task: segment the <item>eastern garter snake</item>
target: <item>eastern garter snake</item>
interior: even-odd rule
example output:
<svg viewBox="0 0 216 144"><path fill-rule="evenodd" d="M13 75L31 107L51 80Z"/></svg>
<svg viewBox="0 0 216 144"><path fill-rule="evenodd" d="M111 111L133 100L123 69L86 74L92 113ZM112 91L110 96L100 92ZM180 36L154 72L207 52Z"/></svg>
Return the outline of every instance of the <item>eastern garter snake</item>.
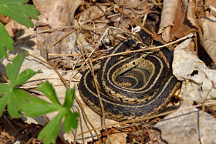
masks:
<svg viewBox="0 0 216 144"><path fill-rule="evenodd" d="M178 88L179 84L177 80L172 73L171 67L172 59L172 52L167 48L163 48L159 51L148 52L140 53L131 53L127 55L121 56L112 56L104 60L101 65L101 68L95 71L97 81L100 92L100 96L104 106L105 117L119 121L132 118L145 116L149 114L157 112L161 107L165 105L176 90ZM81 96L84 101L90 108L102 116L99 98L97 92L91 71L88 70L84 72L78 87ZM130 39L129 40L122 42L111 51L111 54L119 53L128 50L137 49L141 46L134 40Z"/></svg>

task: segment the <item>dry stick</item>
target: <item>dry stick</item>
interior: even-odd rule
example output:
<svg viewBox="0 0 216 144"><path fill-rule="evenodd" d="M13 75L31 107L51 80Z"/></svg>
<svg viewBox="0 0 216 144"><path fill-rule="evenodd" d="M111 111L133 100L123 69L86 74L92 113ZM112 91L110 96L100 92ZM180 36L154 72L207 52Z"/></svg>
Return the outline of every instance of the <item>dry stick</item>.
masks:
<svg viewBox="0 0 216 144"><path fill-rule="evenodd" d="M90 131L90 128L86 119L82 111L81 112L79 108L77 108L78 112L80 113L83 118L85 124ZM83 132L82 121L81 116L80 119L80 125L81 133L82 131ZM90 134L93 142L94 138L94 137L92 132L90 132ZM84 134L82 133L82 140L84 141ZM76 140L76 137L74 137L74 140ZM84 143L84 142L83 142L83 143Z"/></svg>
<svg viewBox="0 0 216 144"><path fill-rule="evenodd" d="M96 49L96 47L90 54L85 61L81 66L82 67L87 61L89 56L90 58L91 56L94 52ZM87 120L92 128L94 129L94 127L90 121L89 120L88 118ZM98 139L99 137L99 136L97 132L98 131L93 131L96 133L97 137ZM84 113L82 114L86 117L88 116ZM85 57L82 55L81 55L81 56ZM81 52L82 52L82 51L81 50ZM91 69L91 66L90 67ZM92 69L93 69L93 68L92 67Z"/></svg>
<svg viewBox="0 0 216 144"><path fill-rule="evenodd" d="M84 121L86 126L87 126L88 129L90 129L90 128L86 119L83 113L82 112L82 110L81 112L79 111L81 113L82 113L83 118ZM91 130L90 134L93 142L94 139L94 136ZM82 134L83 136L83 133Z"/></svg>
<svg viewBox="0 0 216 144"><path fill-rule="evenodd" d="M53 47L61 41L67 37L73 32L75 31L73 30L69 32L64 35L58 40L52 44L51 43L51 47Z"/></svg>
<svg viewBox="0 0 216 144"><path fill-rule="evenodd" d="M134 123L147 120L155 118L162 116L164 116L174 112L178 110L172 110L170 111L164 112L162 113L147 117L139 118L138 119L126 120L125 121L113 124L106 125L108 129L108 127L111 127L119 125L124 125L130 123ZM205 106L212 105L216 104L216 102L207 102L209 103L205 103ZM196 108L202 106L203 104L200 104L193 107L194 108ZM185 108L185 110L189 110L192 109L190 106L189 108ZM100 130L101 128L102 127L98 127L97 129L96 127L96 130ZM84 134L87 133L91 132L89 131L85 131ZM79 133L78 136L80 135Z"/></svg>
<svg viewBox="0 0 216 144"><path fill-rule="evenodd" d="M102 117L101 124L103 128L105 125L105 115L104 115L105 113L104 108L100 94L96 78L95 77L93 65L91 61L90 62L90 58L92 55L96 50L98 46L95 46L95 50L94 48L90 54L89 54L84 62L81 66L81 67L86 63L87 63L88 60L89 62L89 64L92 74L96 89L98 97L99 97L100 104L102 113ZM104 38L107 33L109 29L110 28L107 28L101 37L98 44L99 45Z"/></svg>
<svg viewBox="0 0 216 144"><path fill-rule="evenodd" d="M106 125L106 128L115 126L120 125L124 125L130 123L134 123L147 120L155 118L162 116L164 116L173 112L177 110L173 110L171 111L165 112L155 115L147 117L139 118L131 120L126 120L122 122L112 124ZM101 127L97 127L96 130L101 130ZM86 131L82 133L86 134L84 133L88 133L91 131ZM80 135L79 133L78 136Z"/></svg>
<svg viewBox="0 0 216 144"><path fill-rule="evenodd" d="M44 64L45 65L46 65L52 69L56 72L61 81L67 89L68 88L69 88L68 84L67 83L63 77L61 75L56 69L57 68L55 68L49 63L40 58L33 55L29 53L30 56L38 60ZM98 133L97 132L92 124L86 115L85 111L84 110L80 101L76 98L75 99L76 101L80 108L80 109L84 115L86 119L89 123L95 133L96 133L97 137L99 137Z"/></svg>
<svg viewBox="0 0 216 144"><path fill-rule="evenodd" d="M103 128L105 125L105 120L104 111L104 107L99 93L98 84L95 82L97 82L94 74L92 62L90 62L90 67L92 70L94 81L95 83L98 96L99 96L101 108L102 108L102 120L101 122ZM89 54L84 62L81 66L82 67L86 62L87 64L87 62L92 55L95 51L97 47L95 47L95 49ZM107 28L101 37L99 41L100 43L102 40L105 36L108 31L109 27L108 30ZM91 127L95 128L94 127L91 123L89 123ZM95 131L96 134L99 139L99 136L97 132ZM88 117L86 116L88 115L84 114L85 117ZM86 120L89 122L89 119ZM99 42L98 44L100 44ZM88 125L87 126L88 128Z"/></svg>
<svg viewBox="0 0 216 144"><path fill-rule="evenodd" d="M64 29L70 28L74 28L74 26L59 26L59 27L45 30L37 32L37 34L46 33L50 33L56 31L62 31Z"/></svg>
<svg viewBox="0 0 216 144"><path fill-rule="evenodd" d="M84 63L88 61L88 57L89 59L95 51L102 41L107 34L110 29L117 29L124 32L122 29L114 27L108 27L102 35L101 38L100 38L98 43L95 47L95 49L93 49L91 53L87 56L86 61ZM47 54L50 56L80 56L80 54L62 54L52 53ZM125 33L127 33L126 31Z"/></svg>
<svg viewBox="0 0 216 144"><path fill-rule="evenodd" d="M72 71L74 71L77 64L78 64L78 60L77 59L72 68ZM77 73L74 75L69 76L71 77L69 80L69 82L72 82L72 79L77 79L75 78L76 74L79 74ZM79 82L78 80L77 82Z"/></svg>
<svg viewBox="0 0 216 144"><path fill-rule="evenodd" d="M200 113L198 109L197 114L197 126L198 136L198 140L200 144L202 144L202 141L200 131Z"/></svg>
<svg viewBox="0 0 216 144"><path fill-rule="evenodd" d="M147 48L145 47L141 49L128 51L124 52L117 53L104 56L94 59L91 61L93 62L103 59L113 56L124 55L132 53L141 52L151 50L156 50L161 48L166 47L170 45L172 45L186 39L193 37L193 34L192 33L179 39L175 41L159 46L156 46Z"/></svg>
<svg viewBox="0 0 216 144"><path fill-rule="evenodd" d="M90 126L91 126L93 130L90 131L94 131L98 139L99 139L99 135L93 125L88 118L84 110L81 109L82 114L88 122ZM82 106L81 102L77 99L77 101L76 101L80 107L81 106ZM89 127L88 126L88 128L89 128Z"/></svg>
<svg viewBox="0 0 216 144"><path fill-rule="evenodd" d="M154 47L142 49L136 50L125 52L118 53L110 55L105 56L95 59L92 60L93 63L94 61L110 57L111 56L122 55L130 53L139 52L150 50L154 50L162 48L176 43L180 41L184 40L188 38L191 38L193 35L194 34L190 34L177 40L166 44L161 46ZM62 82L65 86L66 87L68 88L69 87L65 80L64 79L61 75L55 68L51 66L51 67L57 74ZM88 62L87 61L95 51L97 49L95 48L90 54L87 58L84 63ZM88 121L93 128L93 129L95 132L98 137L98 135L96 131L91 123L87 117L85 113L84 116L85 115ZM76 100L79 106L81 106L81 104L77 98ZM39 58L32 55L30 56L34 56L33 57L38 59ZM81 107L81 112L82 110L84 114L85 112L83 110ZM49 63L45 62L46 64L50 65ZM41 60L40 58L39 60Z"/></svg>
<svg viewBox="0 0 216 144"><path fill-rule="evenodd" d="M100 94L97 81L94 73L94 70L92 62L91 62L89 58L89 63L88 63L92 74L94 83L96 88L97 94L99 98L101 109L102 113L101 126L104 127L105 125L105 117L104 112L105 114L104 108Z"/></svg>
<svg viewBox="0 0 216 144"><path fill-rule="evenodd" d="M49 53L48 56L69 56L73 57L80 56L80 54L63 54L53 53Z"/></svg>
<svg viewBox="0 0 216 144"><path fill-rule="evenodd" d="M84 136L83 132L82 119L80 116L79 120L80 118L80 127L82 134L82 140L83 144L85 144ZM76 139L74 136L74 141ZM78 109L79 113L81 112L79 111Z"/></svg>
<svg viewBox="0 0 216 144"><path fill-rule="evenodd" d="M91 61L93 62L103 59L114 56L122 55L126 55L132 53L147 51L152 50L158 50L158 49L172 45L184 40L190 38L191 38L195 35L192 33L189 34L181 38L166 44L159 46L155 46L147 48L148 47L144 47L141 49L128 51L112 54L108 55L99 57L100 58L92 59ZM91 58L89 56L84 63L83 62L82 66L86 63L87 59Z"/></svg>
<svg viewBox="0 0 216 144"><path fill-rule="evenodd" d="M101 108L102 114L102 116L101 125L103 129L105 126L105 114L104 107L101 97L99 89L98 84L96 77L94 73L94 70L92 62L89 60L90 61L90 65L93 78L95 86L99 100Z"/></svg>
<svg viewBox="0 0 216 144"><path fill-rule="evenodd" d="M175 44L186 39L191 38L195 35L191 33L190 34L174 41L160 46L148 47L150 48L145 47L141 49L128 51L124 52L117 53L104 56L97 58L92 60L92 62L94 62L98 60L104 59L112 56L125 55L131 53L141 52L151 50L155 50L165 47ZM51 55L62 56L74 56L74 54L53 54ZM88 59L92 54L92 52L87 58L85 62L84 62L85 64Z"/></svg>

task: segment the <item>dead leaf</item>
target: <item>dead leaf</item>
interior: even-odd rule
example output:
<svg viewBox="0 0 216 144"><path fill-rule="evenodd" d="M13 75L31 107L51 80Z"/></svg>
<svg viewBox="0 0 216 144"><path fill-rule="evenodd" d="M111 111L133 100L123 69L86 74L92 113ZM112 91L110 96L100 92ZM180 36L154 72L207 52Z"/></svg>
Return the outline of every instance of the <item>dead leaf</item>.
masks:
<svg viewBox="0 0 216 144"><path fill-rule="evenodd" d="M114 0L115 3L121 6L124 6L126 8L140 8L145 6L146 3L147 5L147 1L145 0Z"/></svg>
<svg viewBox="0 0 216 144"><path fill-rule="evenodd" d="M195 1L191 0L189 0L187 12L187 18L189 21L194 27L198 27L198 23L196 17L195 18L196 13L195 12L196 10Z"/></svg>
<svg viewBox="0 0 216 144"><path fill-rule="evenodd" d="M216 131L216 122L215 118L208 114L193 107L183 106L174 113L171 114L164 118L164 120L156 124L156 127L160 128L162 132L162 138L168 142L166 143L173 144L198 144L202 143L207 144L215 144L216 140L214 136Z"/></svg>
<svg viewBox="0 0 216 144"><path fill-rule="evenodd" d="M215 8L216 8L216 1L214 0L206 0L205 3L207 7L211 6Z"/></svg>
<svg viewBox="0 0 216 144"><path fill-rule="evenodd" d="M10 20L11 19L7 16L4 16L0 14L0 22L4 24L7 24Z"/></svg>
<svg viewBox="0 0 216 144"><path fill-rule="evenodd" d="M171 34L170 32L171 28L174 24L175 19L178 6L178 1L168 0L164 0L163 3L163 10L162 10L160 26L159 31L159 32L157 33L162 34L162 39L167 42L170 41L170 34Z"/></svg>
<svg viewBox="0 0 216 144"><path fill-rule="evenodd" d="M34 3L36 7L41 13L40 20L39 22L41 23L50 25L53 28L55 28L63 26L68 26L72 23L75 10L76 10L81 3L81 1L79 0L54 0L56 1L50 0L45 0L47 1L41 0L33 0Z"/></svg>
<svg viewBox="0 0 216 144"><path fill-rule="evenodd" d="M189 24L186 20L186 8L185 4L184 4L181 2L179 2L178 5L176 12L176 16L175 19L173 27L172 25L171 34L171 40L177 39L182 37L192 32L193 31L195 31L195 29L189 25Z"/></svg>
<svg viewBox="0 0 216 144"><path fill-rule="evenodd" d="M197 53L192 52L190 46L194 46L193 45L192 39L188 39L183 42L176 47L174 53L173 65L172 66L173 70L173 74L180 80L184 80L181 91L184 99L193 103L193 101L199 102L197 103L203 102L207 99L210 99L215 98L216 92L216 79L215 74L216 76L216 70L209 69L205 64L205 63L198 58L196 54ZM184 82L187 81L189 82Z"/></svg>
<svg viewBox="0 0 216 144"><path fill-rule="evenodd" d="M84 24L92 21L93 20L94 20L103 16L105 11L106 10L102 8L104 7L92 6L90 7L81 13L80 12L79 20L80 24Z"/></svg>
<svg viewBox="0 0 216 144"><path fill-rule="evenodd" d="M123 133L115 133L117 134L113 134L109 136L108 137L106 141L106 144L126 144L126 138L127 134Z"/></svg>
<svg viewBox="0 0 216 144"><path fill-rule="evenodd" d="M202 25L203 33L201 41L204 48L208 54L215 64L216 64L216 46L215 48L216 44L216 17L212 15L209 14L207 17L200 19L201 25Z"/></svg>

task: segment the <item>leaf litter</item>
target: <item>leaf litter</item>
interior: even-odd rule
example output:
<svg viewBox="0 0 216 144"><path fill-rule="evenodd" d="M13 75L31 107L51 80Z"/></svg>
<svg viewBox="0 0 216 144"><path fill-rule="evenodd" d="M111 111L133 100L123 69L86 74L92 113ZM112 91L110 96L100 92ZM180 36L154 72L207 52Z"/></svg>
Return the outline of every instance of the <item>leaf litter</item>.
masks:
<svg viewBox="0 0 216 144"><path fill-rule="evenodd" d="M214 69L216 52L214 47L215 39L215 28L216 4L214 0L191 0L187 1L153 0L148 1L146 0L86 0L82 1L78 0L74 0L72 4L70 0L56 0L51 2L47 1L33 1L41 13L39 20L34 22L36 24L35 33L37 48L34 48L33 54L39 50L42 57L43 57L58 68L60 72L67 81L74 80L79 80L80 74L74 71L76 65L80 66L80 72L86 69L85 62L87 58L92 59L107 55L107 51L120 42L130 37L138 39L133 30L138 26L153 36L154 39L160 41L165 44L179 39L193 32L194 37L181 43L176 43L168 48L174 50L174 54L173 71L177 78L183 82L179 99L183 99L181 109L187 113L197 107L196 111L200 111L201 114L204 111L208 112L215 117L215 71ZM185 142L189 142L191 138L186 135L190 127L195 130L194 134L196 142L203 143L212 143L211 138L207 142L206 137L215 137L210 133L216 129L213 125L192 125L193 122L198 120L202 123L204 118L207 122L215 123L215 119L206 113L190 118L190 115L181 117L182 113L177 111L167 117L162 116L146 121L149 122L161 121L155 126L159 127L162 133L161 137L157 137L157 140L163 139L169 143L174 143L178 144L183 137ZM120 141L114 141L118 138L107 138L111 135L115 137L116 129L124 129L125 124L117 123L106 119L107 128L98 132L100 136L96 139L96 134L82 113L80 128L72 134L66 134L69 141L74 142L75 139L81 142L100 141L101 136L107 131L105 139L106 143L129 143L127 137L132 140L141 138L135 134L123 132L117 136ZM100 117L89 109L83 102L82 104L84 109L95 129L100 131ZM41 67L45 73L44 79L49 78L58 78L55 74L51 75L49 71ZM146 136L149 143L153 143L153 139L149 139L151 128L142 136ZM179 125L170 125L170 123L176 123L176 120L178 124L183 124L183 129L179 129ZM204 135L202 130L208 129L211 126L211 131ZM178 118L173 118L174 122L168 118L175 114ZM25 67L32 67L31 60ZM43 77L43 73L36 78ZM128 127L132 128L131 124L127 124ZM61 85L54 81L55 85ZM73 72L69 74L68 70L73 71ZM30 83L31 86L36 84ZM173 130L178 129L178 131Z"/></svg>

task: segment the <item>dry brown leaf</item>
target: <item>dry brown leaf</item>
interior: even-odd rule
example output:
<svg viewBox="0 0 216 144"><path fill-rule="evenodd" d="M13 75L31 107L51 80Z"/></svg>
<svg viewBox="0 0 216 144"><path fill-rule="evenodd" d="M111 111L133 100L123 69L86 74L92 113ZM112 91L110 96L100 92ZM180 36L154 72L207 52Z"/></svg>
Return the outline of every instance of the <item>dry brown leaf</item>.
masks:
<svg viewBox="0 0 216 144"><path fill-rule="evenodd" d="M178 38L180 38L190 33L192 33L190 32L194 29L188 25L188 22L187 24L185 20L186 16L186 11L185 7L186 7L184 3L179 2L178 7L176 12L176 16L173 27L172 26L171 33L171 40Z"/></svg>
<svg viewBox="0 0 216 144"><path fill-rule="evenodd" d="M53 28L55 28L63 26L68 26L72 23L75 10L76 10L81 3L81 1L79 0L54 0L56 1L50 0L45 0L47 1L41 0L33 0L34 3L37 9L41 12L40 21L41 23L50 25Z"/></svg>
<svg viewBox="0 0 216 144"><path fill-rule="evenodd" d="M204 48L211 58L216 65L216 17L211 15L210 15L205 18L203 18L200 20L202 25L203 33L201 41Z"/></svg>
<svg viewBox="0 0 216 144"><path fill-rule="evenodd" d="M0 22L4 24L7 24L10 20L10 18L6 16L4 16L0 14Z"/></svg>
<svg viewBox="0 0 216 144"><path fill-rule="evenodd" d="M206 0L205 3L207 7L211 6L216 8L216 1L214 0Z"/></svg>
<svg viewBox="0 0 216 144"><path fill-rule="evenodd" d="M118 133L110 135L109 135L106 141L106 144L126 144L126 138L127 134L125 133Z"/></svg>
<svg viewBox="0 0 216 144"><path fill-rule="evenodd" d="M208 114L202 111L200 111L195 108L184 105L174 113L171 114L164 118L166 119L156 124L156 127L160 128L162 132L162 138L167 141L168 144L215 144L216 142L215 136L216 128L216 122L215 118Z"/></svg>
<svg viewBox="0 0 216 144"><path fill-rule="evenodd" d="M188 4L187 14L187 18L192 25L196 27L198 27L197 20L195 16L196 12L195 14L196 9L195 2L196 1L190 0Z"/></svg>
<svg viewBox="0 0 216 144"><path fill-rule="evenodd" d="M49 53L65 53L70 54L75 49L74 42L75 37L72 33L72 29L71 28L67 28L64 26L71 26L73 21L75 11L79 6L82 2L79 0L54 0L56 1L49 0L43 1L45 0L33 0L34 3L37 9L40 11L41 15L39 18L38 25L41 27L37 27L37 44L42 56L47 59L49 59L48 57ZM55 28L61 28L57 30Z"/></svg>
<svg viewBox="0 0 216 144"><path fill-rule="evenodd" d="M145 0L114 0L114 1L116 4L125 6L127 8L138 8L145 5L142 5L148 2Z"/></svg>
<svg viewBox="0 0 216 144"><path fill-rule="evenodd" d="M81 13L80 14L79 21L81 24L83 23L92 22L90 21L98 18L99 18L104 15L105 8L104 11L101 6L100 8L97 6L92 6L90 7Z"/></svg>
<svg viewBox="0 0 216 144"><path fill-rule="evenodd" d="M158 33L161 34L162 34L162 39L167 42L184 36L192 32L193 31L195 31L195 29L189 25L189 24L186 20L186 15L188 4L187 1L180 1L182 0L173 1L165 0L163 4L163 7L161 19L160 28ZM187 11L189 11L187 14L188 16L188 13L192 11L190 10ZM193 12L192 14L194 14Z"/></svg>
<svg viewBox="0 0 216 144"><path fill-rule="evenodd" d="M163 3L163 8L161 18L160 26L159 31L159 32L157 33L162 34L162 39L167 42L170 41L170 32L171 28L174 24L175 19L176 15L176 13L178 6L178 1L168 0L164 0Z"/></svg>
<svg viewBox="0 0 216 144"><path fill-rule="evenodd" d="M208 68L203 61L202 62L194 52L190 50L193 45L194 45L192 39L188 39L178 45L175 49L174 53L174 57L172 66L173 70L173 74L180 80L188 80L188 82L183 83L181 92L185 101L191 102L195 101L201 103L199 102L203 102L207 99L213 99L215 98L216 90L216 79L215 74L216 76L216 71Z"/></svg>
<svg viewBox="0 0 216 144"><path fill-rule="evenodd" d="M101 19L97 22L94 22L94 20L96 20L100 18L103 18L105 11L105 7L99 6L101 7L97 6L92 6L88 8L79 14L79 17L77 21L78 25L82 27L83 29L93 31L99 32L104 31L105 27L106 28L108 21L105 19Z"/></svg>

